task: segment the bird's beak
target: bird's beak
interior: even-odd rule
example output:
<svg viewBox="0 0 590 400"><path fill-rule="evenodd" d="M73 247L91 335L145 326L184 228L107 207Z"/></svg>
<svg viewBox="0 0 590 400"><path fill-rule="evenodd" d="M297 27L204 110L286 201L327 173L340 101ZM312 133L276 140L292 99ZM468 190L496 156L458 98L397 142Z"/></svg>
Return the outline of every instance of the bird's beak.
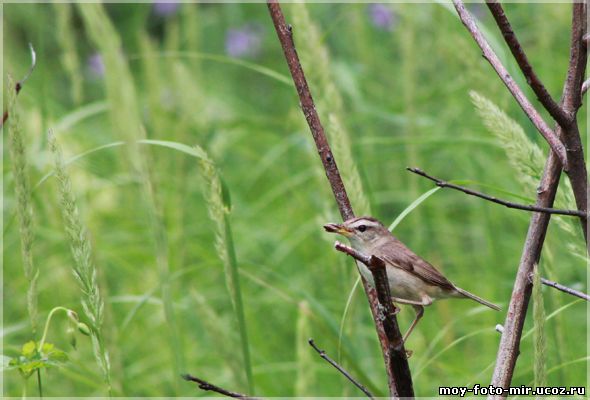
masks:
<svg viewBox="0 0 590 400"><path fill-rule="evenodd" d="M333 223L329 223L324 225L324 229L328 232L341 234L342 235L346 237L348 237L352 235L352 230L349 229L342 225Z"/></svg>

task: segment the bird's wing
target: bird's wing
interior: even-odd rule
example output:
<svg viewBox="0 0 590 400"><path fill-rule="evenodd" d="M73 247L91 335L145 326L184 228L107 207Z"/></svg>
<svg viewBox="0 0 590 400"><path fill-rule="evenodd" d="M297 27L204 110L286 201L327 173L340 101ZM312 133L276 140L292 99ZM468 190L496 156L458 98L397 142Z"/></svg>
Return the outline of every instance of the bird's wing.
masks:
<svg viewBox="0 0 590 400"><path fill-rule="evenodd" d="M389 242L376 249L375 255L381 258L386 262L393 266L409 272L429 284L449 289L455 289L454 285L432 265L414 253L402 243L396 239L395 242Z"/></svg>

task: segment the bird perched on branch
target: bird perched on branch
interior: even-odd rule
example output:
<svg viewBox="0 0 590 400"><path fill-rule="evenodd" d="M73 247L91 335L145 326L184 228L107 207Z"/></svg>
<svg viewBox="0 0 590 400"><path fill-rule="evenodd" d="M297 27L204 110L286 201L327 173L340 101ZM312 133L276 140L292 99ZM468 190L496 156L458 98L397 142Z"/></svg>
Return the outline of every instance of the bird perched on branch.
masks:
<svg viewBox="0 0 590 400"><path fill-rule="evenodd" d="M388 281L393 302L412 305L416 312L416 316L403 338L404 343L416 325L423 315L425 306L431 305L434 300L446 298L468 298L493 309L499 311L499 307L481 298L458 287L451 282L432 265L417 255L391 234L389 230L377 219L370 217L358 217L347 220L342 224L331 223L324 225L324 229L329 232L341 234L349 239L353 248L367 256L377 256L385 262ZM374 287L373 275L363 263L359 263L360 273Z"/></svg>

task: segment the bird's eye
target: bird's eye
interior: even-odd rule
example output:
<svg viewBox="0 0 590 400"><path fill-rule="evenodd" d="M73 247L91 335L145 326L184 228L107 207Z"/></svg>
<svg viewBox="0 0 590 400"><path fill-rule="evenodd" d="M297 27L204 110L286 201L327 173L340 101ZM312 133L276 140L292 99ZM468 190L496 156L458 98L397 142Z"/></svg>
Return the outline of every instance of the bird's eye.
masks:
<svg viewBox="0 0 590 400"><path fill-rule="evenodd" d="M366 231L367 227L364 225L360 225L357 229L361 232L362 232Z"/></svg>

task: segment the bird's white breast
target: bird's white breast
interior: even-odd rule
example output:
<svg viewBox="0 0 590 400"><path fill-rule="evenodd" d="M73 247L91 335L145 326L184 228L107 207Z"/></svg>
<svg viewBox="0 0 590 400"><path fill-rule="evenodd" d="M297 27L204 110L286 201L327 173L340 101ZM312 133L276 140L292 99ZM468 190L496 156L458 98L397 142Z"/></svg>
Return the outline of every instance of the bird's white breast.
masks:
<svg viewBox="0 0 590 400"><path fill-rule="evenodd" d="M391 294L394 298L418 302L428 301L428 298L433 299L446 297L444 292L438 287L427 284L416 276L402 269L387 265L387 275ZM364 278L374 287L374 280L371 272L365 264L358 262L359 268Z"/></svg>

